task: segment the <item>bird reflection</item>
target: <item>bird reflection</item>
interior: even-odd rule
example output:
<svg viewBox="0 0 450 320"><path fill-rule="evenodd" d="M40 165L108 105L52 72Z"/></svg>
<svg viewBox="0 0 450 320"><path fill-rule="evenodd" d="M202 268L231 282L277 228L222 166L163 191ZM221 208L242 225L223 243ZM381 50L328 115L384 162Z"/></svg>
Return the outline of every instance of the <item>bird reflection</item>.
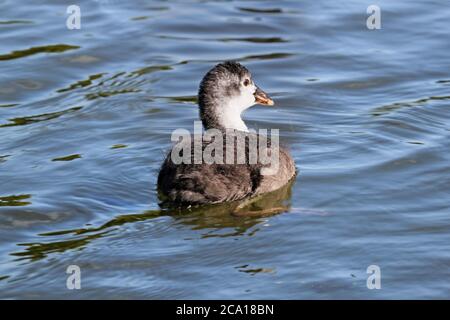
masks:
<svg viewBox="0 0 450 320"><path fill-rule="evenodd" d="M288 184L276 191L266 194L262 197L257 197L234 202L212 205L178 209L162 208L158 210L152 210L139 214L120 215L98 227L83 228L57 231L40 234L41 237L64 238L57 241L45 242L21 243L17 244L25 249L21 251L10 254L20 260L36 261L46 257L52 253L62 253L69 250L80 249L89 245L92 241L107 236L111 232L124 224L150 220L162 216L171 216L177 224L188 226L195 231L202 231L201 238L219 237L240 236L245 234L252 235L257 232L257 228L247 233L251 229L266 220L262 218L289 211L290 207L291 191L295 178Z"/></svg>

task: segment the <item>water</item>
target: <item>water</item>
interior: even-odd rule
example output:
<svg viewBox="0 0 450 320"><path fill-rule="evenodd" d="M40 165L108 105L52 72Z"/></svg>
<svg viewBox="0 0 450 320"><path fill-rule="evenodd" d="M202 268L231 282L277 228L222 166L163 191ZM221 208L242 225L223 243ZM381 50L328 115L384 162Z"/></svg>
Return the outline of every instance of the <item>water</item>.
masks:
<svg viewBox="0 0 450 320"><path fill-rule="evenodd" d="M0 298L249 298L295 299L358 298L450 298L450 176L450 76L449 1L376 1L381 8L382 30L366 29L367 8L373 1L114 1L77 1L82 10L81 30L66 29L66 4L47 0L42 4L4 0L0 2ZM232 216L227 206L200 208L182 212L160 210L155 187L159 166L171 145L170 134L176 128L192 129L198 114L195 97L199 81L210 66L227 59L239 60L252 71L258 84L273 96L277 108L254 107L244 115L251 128L280 128L282 142L289 145L299 171L294 185L260 204L261 208L283 202L288 208L282 214L257 216ZM66 267L77 264L82 269L82 290L66 289ZM366 285L368 265L381 267L381 290L368 290Z"/></svg>

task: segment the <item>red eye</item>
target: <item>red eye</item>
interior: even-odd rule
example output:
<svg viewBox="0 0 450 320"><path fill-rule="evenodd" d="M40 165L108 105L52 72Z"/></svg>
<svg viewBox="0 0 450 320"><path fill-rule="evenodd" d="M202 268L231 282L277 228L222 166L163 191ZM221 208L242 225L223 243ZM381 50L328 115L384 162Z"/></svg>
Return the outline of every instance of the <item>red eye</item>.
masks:
<svg viewBox="0 0 450 320"><path fill-rule="evenodd" d="M243 86L248 86L250 84L250 80L249 79L245 79L243 83L245 85Z"/></svg>

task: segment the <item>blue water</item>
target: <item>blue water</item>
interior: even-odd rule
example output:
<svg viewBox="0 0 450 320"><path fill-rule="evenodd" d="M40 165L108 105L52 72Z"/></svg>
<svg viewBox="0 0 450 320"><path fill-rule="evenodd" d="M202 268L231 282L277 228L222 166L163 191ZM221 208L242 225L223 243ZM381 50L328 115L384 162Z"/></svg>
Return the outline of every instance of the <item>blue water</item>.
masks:
<svg viewBox="0 0 450 320"><path fill-rule="evenodd" d="M450 30L448 1L272 1L77 1L82 14L80 31L66 29L67 3L46 0L41 2L0 0L0 298L212 299L326 299L330 298L369 299L450 298ZM235 217L225 207L199 208L177 212L160 210L155 181L161 163L171 146L170 135L175 128L193 129L193 121L198 119L196 96L198 85L204 73L219 61L237 59L251 70L257 83L274 98L277 108L254 107L243 116L251 128L280 128L281 141L289 147L299 170L294 185L262 206L282 200L289 208L279 215ZM67 266L76 264L82 269L81 290L66 289ZM370 30L366 28L367 7L373 3L381 8L381 30ZM366 269L373 264L381 269L381 289L368 290Z"/></svg>

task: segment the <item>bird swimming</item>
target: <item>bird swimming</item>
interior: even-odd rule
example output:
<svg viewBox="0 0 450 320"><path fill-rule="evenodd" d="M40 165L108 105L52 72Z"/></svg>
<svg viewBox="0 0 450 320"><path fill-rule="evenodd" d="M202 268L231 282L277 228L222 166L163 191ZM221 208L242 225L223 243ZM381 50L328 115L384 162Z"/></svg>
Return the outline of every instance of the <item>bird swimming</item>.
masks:
<svg viewBox="0 0 450 320"><path fill-rule="evenodd" d="M296 171L294 161L287 150L281 147L277 147L272 140L250 131L241 117L242 112L256 104L271 106L275 104L273 100L255 84L249 70L238 62L228 61L217 65L207 72L200 84L198 99L200 118L206 132L214 130L220 134L214 138L202 141L201 151L211 148L211 144L219 138L228 141L230 131L234 134L233 139L241 137L245 138L245 145L242 150L238 148L238 143L232 145L232 154L236 156L244 156L244 162L232 162L198 163L191 161L180 163L173 160L174 147L163 162L158 177L158 191L162 201L171 205L184 206L221 203L255 197L282 188L295 176ZM268 164L260 160L252 161L252 146L251 142L253 138L268 141L266 145L268 154L277 152L277 164L276 171L269 174L263 172L268 168ZM189 160L194 159L194 148L190 148L194 141L188 140L188 151L182 150L184 158ZM213 154L222 158L221 149L216 149ZM258 151L263 150L264 145L256 144ZM227 153L224 147L223 155Z"/></svg>

